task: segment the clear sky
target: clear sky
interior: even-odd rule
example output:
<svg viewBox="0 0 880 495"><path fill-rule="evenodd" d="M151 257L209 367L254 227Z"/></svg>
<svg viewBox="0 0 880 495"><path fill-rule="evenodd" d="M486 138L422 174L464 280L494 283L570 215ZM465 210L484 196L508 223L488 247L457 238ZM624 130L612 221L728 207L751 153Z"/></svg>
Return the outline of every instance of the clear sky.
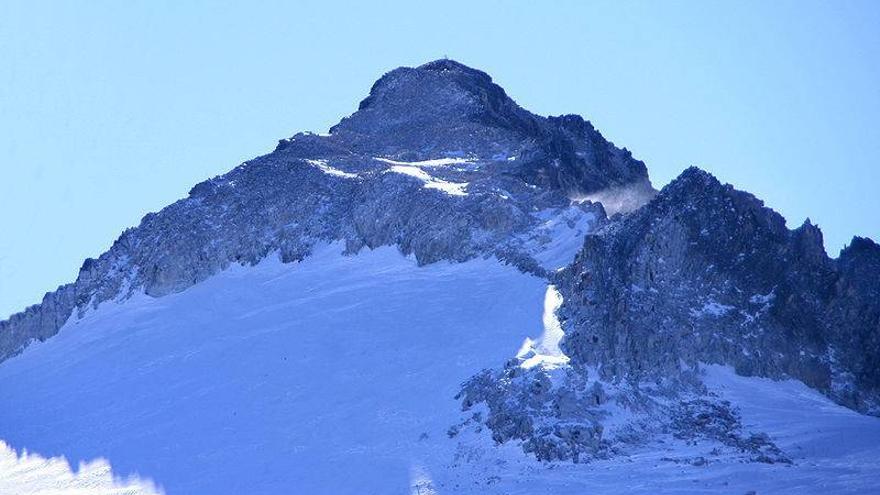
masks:
<svg viewBox="0 0 880 495"><path fill-rule="evenodd" d="M417 65L445 55L490 73L523 107L540 114L579 113L592 121L605 136L646 162L654 185L660 188L692 163L759 197L797 226L808 216L822 227L832 257L855 234L880 238L880 1L588 2L437 2L432 7L416 2L246 2L48 2L4 0L0 5L0 319L40 300L44 292L74 279L83 259L104 252L123 229L137 224L142 216L185 196L192 184L228 170L247 159L271 151L278 140L303 130L323 131L354 109L377 77L400 65Z"/></svg>

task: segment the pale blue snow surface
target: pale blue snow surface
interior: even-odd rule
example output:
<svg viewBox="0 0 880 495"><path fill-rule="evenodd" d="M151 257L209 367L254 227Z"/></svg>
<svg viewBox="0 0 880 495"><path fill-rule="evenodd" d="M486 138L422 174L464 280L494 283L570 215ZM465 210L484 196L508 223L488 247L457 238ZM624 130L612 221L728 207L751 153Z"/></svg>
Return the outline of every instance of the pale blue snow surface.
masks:
<svg viewBox="0 0 880 495"><path fill-rule="evenodd" d="M0 408L0 437L16 448L27 448L46 457L64 456L74 465L82 459L107 458L118 476L138 475L163 487L168 494L369 494L374 493L461 494L746 493L868 493L880 486L880 420L844 409L799 383L740 377L727 368L707 367L707 384L742 408L745 428L767 432L794 461L793 466L715 460L702 467L663 460L701 454L700 448L671 441L591 464L540 464L513 443L495 447L486 430L447 438L446 429L463 419L455 396L461 382L482 368L493 367L513 356L525 337L541 334L546 282L486 258L453 265L443 262L421 267L391 247L342 257L340 244L323 247L301 263L283 265L272 256L255 267L236 266L181 293L155 299L140 295L123 303L109 303L66 325L57 336L0 365L0 404L16 404Z"/></svg>
<svg viewBox="0 0 880 495"><path fill-rule="evenodd" d="M107 458L118 475L137 473L162 485L169 494L352 493L406 493L413 477L437 454L436 443L449 444L445 431L459 419L460 404L454 398L461 382L484 367L494 366L514 354L526 335L539 335L546 282L489 259L457 264L441 262L421 268L390 246L344 258L339 245L330 245L297 265L283 265L273 257L252 268L234 267L179 294L153 299L142 295L123 304L107 303L81 320L68 322L58 335L0 364L0 404L15 404L14 408L0 407L0 437L16 448L26 447L45 456L65 455L74 465L79 459Z"/></svg>

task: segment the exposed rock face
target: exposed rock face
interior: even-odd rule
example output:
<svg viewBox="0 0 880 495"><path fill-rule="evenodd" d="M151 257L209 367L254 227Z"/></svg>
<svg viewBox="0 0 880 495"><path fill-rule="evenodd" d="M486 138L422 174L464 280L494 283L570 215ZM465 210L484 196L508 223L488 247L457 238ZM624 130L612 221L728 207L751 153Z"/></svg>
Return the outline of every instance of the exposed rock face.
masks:
<svg viewBox="0 0 880 495"><path fill-rule="evenodd" d="M157 297L186 289L235 263L252 264L275 252L286 262L308 257L316 243L343 240L349 252L391 244L423 263L491 256L552 282L560 290L563 339L556 365L529 367L519 359L480 374L464 384L460 397L469 417L449 431L454 437L461 428L488 428L497 443L514 441L543 461L582 461L615 454L664 434L686 442L708 441L759 462L787 462L768 436L743 430L734 405L719 402L700 380L699 363L730 364L743 374L796 378L854 409L880 415L880 245L857 236L835 261L824 253L821 231L808 221L795 230L786 229L785 220L756 199L693 167L656 195L643 163L616 147L580 116L540 117L521 108L484 73L445 59L414 68L397 68L378 80L358 109L324 136L302 133L281 141L273 152L195 186L188 197L144 218L139 226L125 231L107 252L84 263L76 281L46 295L42 302L0 323L0 361L20 352L30 341L50 338L71 317L103 302L139 291Z"/></svg>
<svg viewBox="0 0 880 495"><path fill-rule="evenodd" d="M368 246L397 245L405 254L414 254L420 263L494 255L527 271L543 274L547 271L532 255L542 242L529 233L558 212L571 216L569 195L595 191L613 185L650 187L644 165L608 142L579 117L552 119L536 116L520 108L484 73L444 59L418 68L399 68L381 77L357 112L334 127L329 137L303 133L282 141L273 153L248 161L226 174L195 185L188 197L145 217L138 227L125 231L106 254L85 262L76 281L46 295L43 302L0 323L0 360L21 351L31 340L49 338L74 312L139 289L155 297L186 289L234 263L254 263L276 250L285 262L304 258L317 241L345 240L351 253ZM586 203L573 207L599 222L605 218L601 206Z"/></svg>
<svg viewBox="0 0 880 495"><path fill-rule="evenodd" d="M386 74L374 84L369 96L361 103L358 111L331 129L331 139L357 152L399 157L404 160L422 160L450 153L468 156L496 157L497 161L492 166L494 173L516 176L531 184L562 190L571 195L593 192L610 187L634 183L648 184L646 166L624 149L617 149L580 116L540 117L521 108L486 74L450 60L439 60L416 68L398 68Z"/></svg>
<svg viewBox="0 0 880 495"><path fill-rule="evenodd" d="M832 388L834 395L845 404L876 415L880 414L880 402L877 397L880 392L880 246L867 238L855 237L849 246L843 250L836 262L837 274L832 298L825 313L826 323L831 334L829 339L830 361L832 368Z"/></svg>
<svg viewBox="0 0 880 495"><path fill-rule="evenodd" d="M485 403L488 409L485 419L479 412L450 432L451 437L472 423L485 424L492 432L492 437L498 444L513 440L521 441L525 451L544 461L567 460L575 462L611 455L612 443L603 437L602 419L611 415L603 406L607 401L604 389L598 381L590 382L585 371L563 368L553 375L540 368L523 369L515 359L499 371L486 370L467 381L458 397L462 400L464 411L469 411L474 405Z"/></svg>
<svg viewBox="0 0 880 495"><path fill-rule="evenodd" d="M821 231L808 220L795 230L786 229L785 220L751 195L722 184L705 171L691 168L660 192L650 203L589 233L575 262L553 278L565 301L559 312L565 336L560 346L571 361L561 368L525 368L525 362L514 360L498 371L485 370L463 386L461 397L464 411L485 405L485 410L459 426L488 427L497 443L515 440L539 459L583 461L613 455L669 434L678 441L714 444L711 452L739 456L744 460L769 463L791 462L766 433L744 431L735 405L719 400L701 383L700 363L732 364L740 374L799 379L845 405L872 414L880 414L878 403L880 272L880 247L868 239L857 238L834 261L825 254ZM669 459L694 464L713 462L710 454L692 459Z"/></svg>
<svg viewBox="0 0 880 495"><path fill-rule="evenodd" d="M635 213L588 236L576 263L562 274L560 288L568 304L564 307L566 338L562 345L574 362L599 366L605 380L664 380L701 361L733 365L741 374L797 378L848 406L876 414L878 410L878 307L878 247L873 242L857 238L838 260L829 259L823 249L821 232L808 221L795 230L787 230L784 219L751 195L722 184L707 173L692 167L659 193L658 197Z"/></svg>

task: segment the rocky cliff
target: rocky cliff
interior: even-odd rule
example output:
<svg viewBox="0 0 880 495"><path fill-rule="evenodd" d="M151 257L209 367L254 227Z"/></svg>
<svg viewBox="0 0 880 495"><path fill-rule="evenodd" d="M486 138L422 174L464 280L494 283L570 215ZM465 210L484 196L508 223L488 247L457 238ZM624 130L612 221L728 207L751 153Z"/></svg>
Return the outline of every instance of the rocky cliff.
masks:
<svg viewBox="0 0 880 495"><path fill-rule="evenodd" d="M567 340L562 344L573 360L599 366L602 377L611 380L639 379L662 380L700 362L731 364L742 374L779 378L794 377L849 406L874 414L879 414L877 361L880 330L877 265L880 248L870 240L856 238L836 261L825 254L821 231L808 220L795 230L786 229L785 220L753 196L723 184L705 171L690 167L641 210L588 236L576 262L561 275L560 287L566 298Z"/></svg>
<svg viewBox="0 0 880 495"><path fill-rule="evenodd" d="M540 348L472 378L459 395L466 410L486 406L449 431L452 437L466 427L488 427L498 443L515 439L541 459L578 459L611 455L651 433L669 433L684 438L714 438L751 460L786 461L768 437L743 431L734 406L713 400L699 377L701 364L731 364L740 374L797 379L854 409L880 415L880 246L859 236L834 260L824 252L821 230L808 221L794 230L756 197L721 183L704 171L692 167L657 194L650 183L645 165L605 139L589 122L578 116L541 117L520 108L487 74L447 59L414 68L398 68L380 77L356 111L323 135L301 133L279 142L276 150L193 187L188 197L144 218L139 226L125 231L104 255L84 262L76 281L46 295L42 302L0 323L0 361L21 352L31 341L49 339L70 318L111 299L123 300L140 290L153 298L184 290L235 264L253 264L275 253L285 262L304 259L319 242L344 241L348 253L390 244L424 264L492 256L555 284L563 301L556 314L563 337L553 365L540 365ZM611 429L622 409L637 415L630 421Z"/></svg>
<svg viewBox="0 0 880 495"><path fill-rule="evenodd" d="M140 290L157 297L186 289L234 263L255 263L276 250L285 262L303 258L317 241L344 240L352 253L364 247L395 245L424 264L443 259L460 261L477 256L494 255L531 272L545 270L528 252L551 239L537 239L539 225L547 222L547 213L568 210L571 196L629 185L653 194L644 164L604 139L589 123L576 116L544 118L523 110L484 73L446 59L417 67L395 69L378 80L356 113L342 120L326 137L304 132L281 141L274 152L241 164L228 173L195 185L188 197L143 218L140 225L124 232L104 255L84 262L76 281L46 295L42 302L0 323L0 360L21 351L30 341L50 338L67 319L90 306ZM586 203L574 208L599 221L605 217L600 206Z"/></svg>

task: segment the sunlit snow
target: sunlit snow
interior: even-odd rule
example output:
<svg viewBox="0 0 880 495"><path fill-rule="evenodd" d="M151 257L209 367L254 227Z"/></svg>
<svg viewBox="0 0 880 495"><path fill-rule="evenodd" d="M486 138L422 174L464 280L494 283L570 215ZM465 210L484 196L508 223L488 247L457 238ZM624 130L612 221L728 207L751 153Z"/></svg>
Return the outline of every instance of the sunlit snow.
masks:
<svg viewBox="0 0 880 495"><path fill-rule="evenodd" d="M460 164L474 163L477 160L473 158L443 158L426 160L409 162L404 161L400 161L377 157L375 160L394 165L417 167L436 167Z"/></svg>
<svg viewBox="0 0 880 495"><path fill-rule="evenodd" d="M524 361L520 365L526 369L539 365L550 369L567 363L569 359L562 351L559 346L564 336L563 330L557 314L564 299L554 285L548 285L545 295L542 319L544 331L537 342L527 338L516 356Z"/></svg>
<svg viewBox="0 0 880 495"><path fill-rule="evenodd" d="M466 196L467 192L465 190L468 185L467 183L458 183L450 182L440 179L434 177L419 168L411 166L395 165L388 169L389 171L406 175L416 178L422 181L425 188L431 188L440 190L450 195L461 196Z"/></svg>
<svg viewBox="0 0 880 495"><path fill-rule="evenodd" d="M329 165L327 160L323 159L309 159L305 161L327 174L339 177L352 179L353 178L358 178L357 174L346 172L333 167Z"/></svg>
<svg viewBox="0 0 880 495"><path fill-rule="evenodd" d="M111 467L105 459L98 459L88 462L80 462L77 469L73 469L64 457L47 458L25 451L20 454L0 440L0 494L17 495L156 495L162 492L150 482L133 477L124 480L114 477Z"/></svg>

